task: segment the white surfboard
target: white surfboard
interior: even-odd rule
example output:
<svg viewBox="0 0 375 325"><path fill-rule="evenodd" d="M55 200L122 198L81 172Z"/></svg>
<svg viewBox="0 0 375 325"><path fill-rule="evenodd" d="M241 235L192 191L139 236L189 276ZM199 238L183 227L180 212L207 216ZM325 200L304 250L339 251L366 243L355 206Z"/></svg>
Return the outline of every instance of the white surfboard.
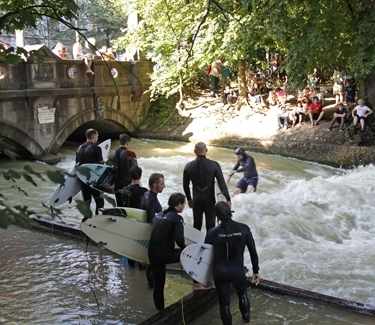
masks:
<svg viewBox="0 0 375 325"><path fill-rule="evenodd" d="M148 253L148 247L152 229L152 225L144 222L136 221L132 218L104 215L99 215L87 220L81 224L81 230L91 239L96 243L100 243L109 250L119 255L124 256L141 263L149 264ZM204 240L204 234L191 226L185 224L184 228L185 232L185 240L186 244L201 242ZM128 211L129 216L133 214L135 209L132 211L127 208L122 208ZM137 211L142 211L144 219L146 213L142 210Z"/></svg>
<svg viewBox="0 0 375 325"><path fill-rule="evenodd" d="M192 277L196 281L207 286L208 285L213 285L213 275L212 271L213 265L213 246L209 244L201 243L193 244L186 247L182 252L180 257L180 261L182 266L186 273Z"/></svg>
<svg viewBox="0 0 375 325"><path fill-rule="evenodd" d="M108 161L109 156L111 148L111 139L107 139L99 144L98 146L101 148L103 160L104 162Z"/></svg>
<svg viewBox="0 0 375 325"><path fill-rule="evenodd" d="M63 184L59 185L48 202L50 206L56 207L61 205L67 201L71 199L81 191L81 186L79 180L76 176L75 167L68 173L65 173L65 180ZM99 144L100 149L101 148L104 161L108 160L109 155L111 147L111 141L112 140L108 139Z"/></svg>

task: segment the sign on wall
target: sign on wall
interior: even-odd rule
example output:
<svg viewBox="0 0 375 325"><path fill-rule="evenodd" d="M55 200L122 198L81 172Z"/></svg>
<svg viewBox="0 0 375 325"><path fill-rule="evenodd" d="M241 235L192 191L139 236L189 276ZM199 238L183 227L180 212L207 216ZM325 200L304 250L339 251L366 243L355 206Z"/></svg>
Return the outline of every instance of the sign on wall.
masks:
<svg viewBox="0 0 375 325"><path fill-rule="evenodd" d="M55 121L55 113L56 109L55 107L49 108L48 106L44 106L42 107L38 107L37 110L38 114L38 118L39 124L45 124L54 123Z"/></svg>

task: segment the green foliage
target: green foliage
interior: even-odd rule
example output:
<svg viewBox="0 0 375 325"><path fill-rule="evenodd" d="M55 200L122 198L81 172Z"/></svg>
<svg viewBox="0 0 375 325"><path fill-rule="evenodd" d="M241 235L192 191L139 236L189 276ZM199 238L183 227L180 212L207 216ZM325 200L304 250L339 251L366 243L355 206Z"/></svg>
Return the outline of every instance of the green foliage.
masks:
<svg viewBox="0 0 375 325"><path fill-rule="evenodd" d="M38 22L41 17L50 17L59 20L69 20L75 17L75 13L78 8L74 0L45 0L41 1L37 0L2 0L0 3L0 32L5 31L12 32L17 29L23 29L27 27L36 27Z"/></svg>
<svg viewBox="0 0 375 325"><path fill-rule="evenodd" d="M288 74L290 83L294 86L299 86L304 83L306 75L316 67L329 74L336 68L348 70L359 79L365 79L375 68L375 2L368 0L361 0L354 3L346 0L304 0L300 1L290 0L281 1L277 0L198 0L194 1L178 0L136 0L137 6L142 20L138 29L135 33L119 39L118 45L124 48L133 43L157 64L152 79L152 93L170 95L178 92L181 80L185 85L191 83L198 72L203 70L215 59L220 57L227 61L229 65L236 67L242 60L249 66L265 69L270 66L266 54L279 53L283 58L283 67Z"/></svg>

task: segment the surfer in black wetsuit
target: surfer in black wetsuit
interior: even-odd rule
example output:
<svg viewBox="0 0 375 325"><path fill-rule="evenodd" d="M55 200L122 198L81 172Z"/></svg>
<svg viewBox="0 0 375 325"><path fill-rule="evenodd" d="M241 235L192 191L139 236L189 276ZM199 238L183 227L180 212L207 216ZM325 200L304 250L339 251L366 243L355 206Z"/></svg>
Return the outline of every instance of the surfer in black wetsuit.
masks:
<svg viewBox="0 0 375 325"><path fill-rule="evenodd" d="M149 245L148 252L153 278L153 295L155 307L159 310L164 310L164 290L166 271L166 264L169 264L179 262L181 251L185 247L183 218L179 215L184 209L186 200L184 195L180 193L173 193L168 200L168 209L163 212L162 214L155 217ZM180 248L175 248L176 243Z"/></svg>
<svg viewBox="0 0 375 325"><path fill-rule="evenodd" d="M249 227L245 224L236 222L231 219L232 215L232 211L227 203L222 201L217 203L215 207L216 215L221 223L216 227L208 232L206 236L205 242L213 245L214 249L213 272L215 284L219 299L220 309L220 314L224 325L232 325L230 307L231 285L232 283L237 292L239 299L239 306L244 322L250 322L250 303L247 294L247 289L246 270L244 266L243 258L245 247L249 249L253 271L252 282L258 285L260 281L259 273L258 257L254 240Z"/></svg>
<svg viewBox="0 0 375 325"><path fill-rule="evenodd" d="M164 181L164 176L158 173L150 174L149 181L149 191L145 192L141 200L141 209L146 210L147 218L147 223L152 223L156 215L163 211L160 203L157 197L157 194L162 192L165 186ZM151 289L153 286L153 280L152 271L150 265L146 269L146 276L148 284Z"/></svg>
<svg viewBox="0 0 375 325"><path fill-rule="evenodd" d="M162 208L160 203L157 197L157 194L161 193L165 187L163 174L157 173L152 173L149 178L149 189L143 196L141 200L141 209L146 210L147 216L147 222L151 224L156 214L161 212Z"/></svg>
<svg viewBox="0 0 375 325"><path fill-rule="evenodd" d="M236 188L235 195L241 193L246 193L248 186L252 186L253 192L256 192L258 181L258 175L256 167L255 161L244 149L239 147L234 151L237 156L237 164L233 167L233 171L230 176L231 177L237 172L243 172L244 174L242 178L237 182Z"/></svg>
<svg viewBox="0 0 375 325"><path fill-rule="evenodd" d="M91 163L92 164L100 164L104 163L103 160L101 148L97 145L98 137L98 131L94 129L87 129L85 133L86 138L86 142L80 145L76 153L76 164L79 165ZM94 198L96 205L95 214L98 214L98 210L104 207L104 199L101 193L97 190L93 189L88 185L82 182L81 183L81 188L83 199L88 205L90 208L91 199Z"/></svg>
<svg viewBox="0 0 375 325"><path fill-rule="evenodd" d="M189 207L193 208L194 228L201 230L203 219L203 214L205 214L206 229L209 229L215 226L215 179L217 180L219 188L229 204L230 204L230 198L221 168L218 162L206 158L207 148L203 142L200 142L195 145L194 151L196 155L196 159L188 163L185 167L183 175L183 188L188 201ZM190 188L190 181L192 184L193 196L191 195Z"/></svg>
<svg viewBox="0 0 375 325"><path fill-rule="evenodd" d="M140 185L140 181L142 174L142 169L137 166L133 166L130 170L131 184L125 187L119 191L122 197L123 202L123 206L132 208L141 209L141 201L147 189Z"/></svg>
<svg viewBox="0 0 375 325"><path fill-rule="evenodd" d="M119 139L120 143L120 146L115 152L113 159L115 178L114 188L117 206L125 206L125 204L120 190L131 183L130 170L132 167L137 165L137 162L134 156L130 154L127 147L131 137L124 133L120 135Z"/></svg>

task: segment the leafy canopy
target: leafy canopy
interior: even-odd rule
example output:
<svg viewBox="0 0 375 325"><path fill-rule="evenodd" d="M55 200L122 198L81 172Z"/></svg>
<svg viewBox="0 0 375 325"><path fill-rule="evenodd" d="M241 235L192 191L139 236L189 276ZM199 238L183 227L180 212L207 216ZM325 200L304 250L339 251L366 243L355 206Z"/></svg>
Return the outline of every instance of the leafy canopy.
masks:
<svg viewBox="0 0 375 325"><path fill-rule="evenodd" d="M157 93L170 94L176 92L180 80L187 84L193 81L196 74L215 59L222 56L233 68L242 62L262 68L266 68L268 64L267 53L280 53L284 59L283 65L292 84L296 86L303 84L306 75L316 67L330 74L335 68L346 68L358 78L364 78L374 70L375 62L375 2L370 0L359 0L354 3L346 0L284 0L135 0L141 19L141 24L136 32L118 40L118 45L124 48L130 44L135 44L150 58L156 62L157 68L153 76L153 90Z"/></svg>

